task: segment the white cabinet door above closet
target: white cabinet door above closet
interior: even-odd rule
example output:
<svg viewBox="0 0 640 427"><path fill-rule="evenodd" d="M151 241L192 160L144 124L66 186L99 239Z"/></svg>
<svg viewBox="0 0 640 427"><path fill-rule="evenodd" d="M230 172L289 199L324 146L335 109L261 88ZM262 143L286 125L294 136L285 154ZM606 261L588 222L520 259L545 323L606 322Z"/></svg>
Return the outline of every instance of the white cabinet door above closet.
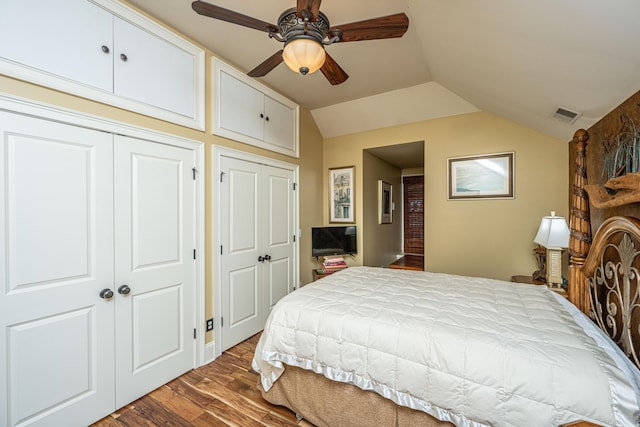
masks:
<svg viewBox="0 0 640 427"><path fill-rule="evenodd" d="M271 145L276 146L288 151L292 149L295 145L296 137L294 133L297 128L296 121L297 116L290 106L284 104L270 97L265 95L264 100L264 109L265 115L264 130L264 134L263 138L265 142Z"/></svg>
<svg viewBox="0 0 640 427"><path fill-rule="evenodd" d="M193 89L195 85L194 60L192 55L163 40L116 17L114 17L114 92L118 95L156 106L189 117L194 115L195 97Z"/></svg>
<svg viewBox="0 0 640 427"><path fill-rule="evenodd" d="M299 138L298 134L299 106L281 95L262 85L219 60L214 57L214 102L213 133L228 138L294 157L298 157Z"/></svg>
<svg viewBox="0 0 640 427"><path fill-rule="evenodd" d="M219 116L220 128L235 132L242 135L259 140L263 140L264 130L264 94L247 84L223 71L221 71L219 76L220 80L219 95Z"/></svg>
<svg viewBox="0 0 640 427"><path fill-rule="evenodd" d="M117 0L1 0L0 5L0 73L45 86L187 126L204 130L204 51L172 32L128 8Z"/></svg>
<svg viewBox="0 0 640 427"><path fill-rule="evenodd" d="M41 0L37 1L3 0L0 4L0 56L24 65L107 91L112 91L112 58L109 52L112 45L112 14L105 10L86 0L69 0L59 1Z"/></svg>

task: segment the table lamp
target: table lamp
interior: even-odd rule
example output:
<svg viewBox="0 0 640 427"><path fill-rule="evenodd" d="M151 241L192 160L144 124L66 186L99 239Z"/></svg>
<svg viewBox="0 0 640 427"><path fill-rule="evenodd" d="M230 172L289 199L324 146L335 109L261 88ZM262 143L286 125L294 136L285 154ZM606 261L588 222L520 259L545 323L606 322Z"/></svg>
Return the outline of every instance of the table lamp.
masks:
<svg viewBox="0 0 640 427"><path fill-rule="evenodd" d="M558 290L562 289L562 250L568 247L569 239L569 229L564 217L556 216L553 210L550 216L544 216L541 222L537 233L534 239L534 243L546 248L546 283L550 288Z"/></svg>

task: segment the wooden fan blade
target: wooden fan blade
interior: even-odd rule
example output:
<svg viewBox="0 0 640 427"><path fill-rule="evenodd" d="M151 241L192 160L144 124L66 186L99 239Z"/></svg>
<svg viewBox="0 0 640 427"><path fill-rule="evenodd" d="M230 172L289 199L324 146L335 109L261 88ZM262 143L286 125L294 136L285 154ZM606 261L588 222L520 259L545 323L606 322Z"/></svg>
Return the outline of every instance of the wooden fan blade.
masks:
<svg viewBox="0 0 640 427"><path fill-rule="evenodd" d="M405 13L401 13L362 21L361 21L334 27L330 29L330 33L334 29L342 31L342 35L341 42L394 38L402 37L408 28L409 20Z"/></svg>
<svg viewBox="0 0 640 427"><path fill-rule="evenodd" d="M281 49L268 58L248 73L249 76L254 77L261 77L267 74L271 71L283 61L283 57L282 56L283 50Z"/></svg>
<svg viewBox="0 0 640 427"><path fill-rule="evenodd" d="M302 10L309 10L313 17L310 21L316 21L317 19L321 3L321 0L297 0L297 15L302 18L304 18L301 13Z"/></svg>
<svg viewBox="0 0 640 427"><path fill-rule="evenodd" d="M326 53L325 60L323 65L320 70L327 80L333 85L337 85L342 83L346 81L349 77L347 73L342 69L328 53Z"/></svg>
<svg viewBox="0 0 640 427"><path fill-rule="evenodd" d="M194 11L201 15L258 30L268 32L279 32L279 28L275 25L241 14L240 13L198 0L192 3L192 7Z"/></svg>

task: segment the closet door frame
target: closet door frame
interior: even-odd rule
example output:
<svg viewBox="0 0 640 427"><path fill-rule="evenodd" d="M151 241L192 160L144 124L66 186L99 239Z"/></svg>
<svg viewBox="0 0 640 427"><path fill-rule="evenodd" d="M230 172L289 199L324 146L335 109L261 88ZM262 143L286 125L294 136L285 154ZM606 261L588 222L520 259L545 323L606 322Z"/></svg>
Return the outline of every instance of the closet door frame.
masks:
<svg viewBox="0 0 640 427"><path fill-rule="evenodd" d="M211 190L214 195L212 203L212 212L221 212L220 188L221 156L230 157L246 161L293 171L296 188L294 192L294 225L295 235L293 285L293 290L300 288L300 266L299 243L300 239L299 204L299 166L294 164L217 145L213 145L211 160L213 172L211 178ZM221 258L220 254L221 238L221 224L220 215L214 215L213 221L214 233L212 250L214 271L213 278L214 285L213 294L214 320L214 333L221 330L220 321L220 315L222 311L221 280ZM207 348L207 355L210 362L222 354L222 339L214 339L213 348Z"/></svg>
<svg viewBox="0 0 640 427"><path fill-rule="evenodd" d="M205 304L205 193L205 146L202 142L181 137L97 116L7 94L0 94L0 110L29 115L71 125L78 126L114 134L119 134L143 140L194 150L196 158L196 178L195 211L196 215L194 228L196 257L195 286L195 324L197 329L195 359L193 363L194 368L204 365L207 361L205 355L205 337L206 333Z"/></svg>

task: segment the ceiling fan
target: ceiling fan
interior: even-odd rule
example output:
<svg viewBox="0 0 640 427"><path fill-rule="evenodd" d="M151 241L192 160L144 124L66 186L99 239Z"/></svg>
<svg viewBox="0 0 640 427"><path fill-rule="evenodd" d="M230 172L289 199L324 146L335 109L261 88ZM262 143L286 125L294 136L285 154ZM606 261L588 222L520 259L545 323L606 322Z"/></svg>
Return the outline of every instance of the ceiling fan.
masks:
<svg viewBox="0 0 640 427"><path fill-rule="evenodd" d="M409 22L408 17L402 13L355 22L334 27L331 27L328 18L320 10L321 0L297 0L297 7L286 10L280 16L276 25L218 6L198 0L192 3L193 10L199 14L254 29L267 32L269 37L284 43L283 48L268 58L247 74L252 77L263 77L283 61L294 71L304 75L312 73L319 69L332 85L338 85L347 80L349 76L325 51L324 46L336 43L402 37L408 28Z"/></svg>

